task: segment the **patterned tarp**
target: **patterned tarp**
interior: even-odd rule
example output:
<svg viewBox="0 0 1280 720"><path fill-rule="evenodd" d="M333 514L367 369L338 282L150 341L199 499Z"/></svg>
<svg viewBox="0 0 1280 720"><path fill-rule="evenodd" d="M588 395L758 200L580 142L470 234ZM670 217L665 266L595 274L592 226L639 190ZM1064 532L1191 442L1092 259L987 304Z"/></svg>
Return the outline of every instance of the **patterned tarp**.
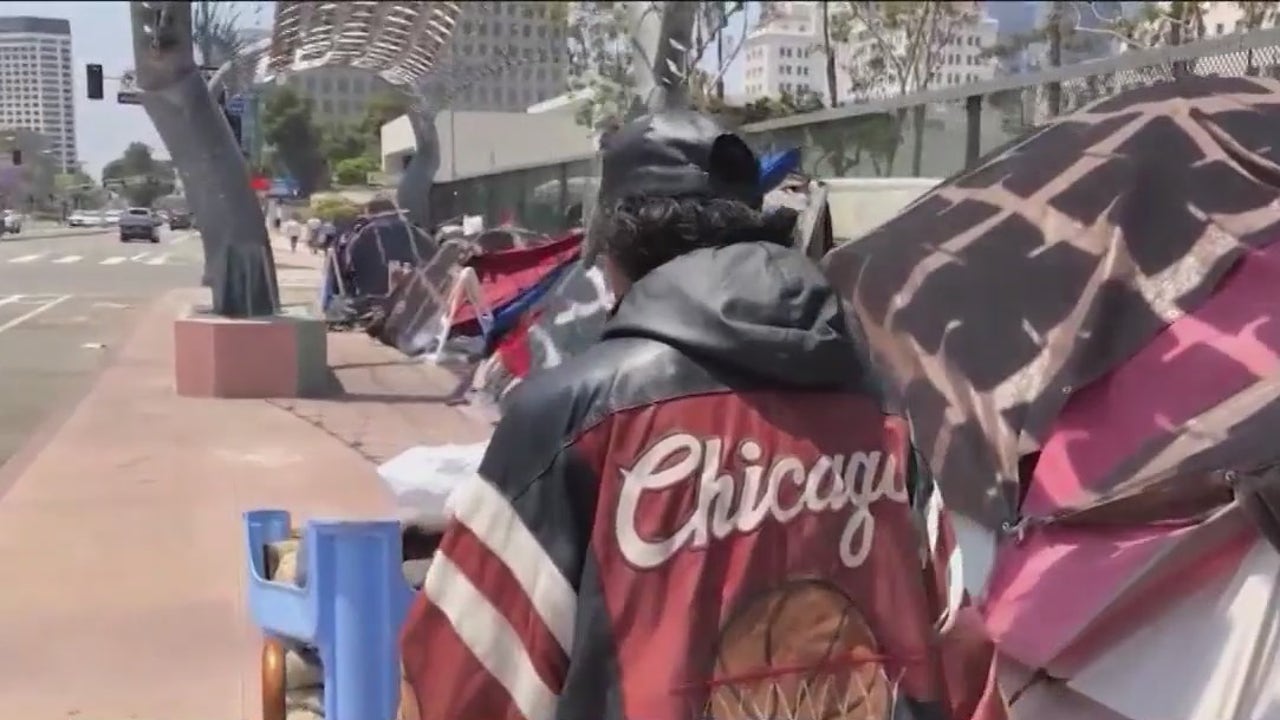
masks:
<svg viewBox="0 0 1280 720"><path fill-rule="evenodd" d="M1018 524L1022 491L1020 465L1033 459L1071 396L1136 354L1170 324L1200 307L1245 254L1280 238L1280 84L1263 78L1189 78L1123 93L1047 125L984 159L973 169L945 182L865 238L833 251L826 260L828 272L858 318L878 358L905 397L917 441L940 480L950 507L994 528ZM1191 441L1187 426L1170 427L1143 447L1142 454L1161 459L1159 476L1118 472L1081 495L1076 511L1125 497L1124 512L1139 518L1172 489L1212 483L1211 471L1270 461L1276 453L1267 419L1275 407L1269 378L1222 401L1227 411L1208 415L1197 431L1229 439L1230 456ZM1151 464L1131 457L1134 472Z"/></svg>

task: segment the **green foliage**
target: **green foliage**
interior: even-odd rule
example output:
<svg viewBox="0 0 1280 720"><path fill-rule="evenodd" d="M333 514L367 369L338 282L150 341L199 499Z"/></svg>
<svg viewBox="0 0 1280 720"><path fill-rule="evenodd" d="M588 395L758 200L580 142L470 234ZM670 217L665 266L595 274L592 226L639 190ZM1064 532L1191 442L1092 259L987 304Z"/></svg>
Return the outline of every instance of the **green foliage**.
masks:
<svg viewBox="0 0 1280 720"><path fill-rule="evenodd" d="M281 85L274 88L267 94L263 107L261 119L265 140L275 148L275 160L298 182L302 195L309 195L324 185L328 175L320 144L320 133L314 122L311 101L303 97L291 86Z"/></svg>
<svg viewBox="0 0 1280 720"><path fill-rule="evenodd" d="M313 196L310 206L312 216L317 217L324 221L338 223L354 220L360 213L360 207L344 197L334 195Z"/></svg>
<svg viewBox="0 0 1280 720"><path fill-rule="evenodd" d="M367 173L378 171L382 126L409 111L410 100L405 96L388 92L376 95L369 101L363 118L356 124L333 123L320 128L320 153L340 184L365 184Z"/></svg>
<svg viewBox="0 0 1280 720"><path fill-rule="evenodd" d="M377 148L380 143L381 126L407 113L410 106L410 101L408 97L399 93L384 92L376 95L368 102L364 116L358 128L372 148Z"/></svg>
<svg viewBox="0 0 1280 720"><path fill-rule="evenodd" d="M340 185L362 185L367 183L368 174L380 170L377 162L370 158L362 156L343 159L336 164L334 176L336 182Z"/></svg>
<svg viewBox="0 0 1280 720"><path fill-rule="evenodd" d="M171 162L154 159L152 149L144 143L134 142L129 145L121 157L106 164L103 169L103 185L116 190L126 197L132 206L150 207L156 199L171 194L176 187L176 174Z"/></svg>
<svg viewBox="0 0 1280 720"><path fill-rule="evenodd" d="M321 152L330 167L336 168L339 163L349 159L362 157L372 149L376 152L376 145L371 147L369 140L359 127L350 124L334 123L321 128Z"/></svg>

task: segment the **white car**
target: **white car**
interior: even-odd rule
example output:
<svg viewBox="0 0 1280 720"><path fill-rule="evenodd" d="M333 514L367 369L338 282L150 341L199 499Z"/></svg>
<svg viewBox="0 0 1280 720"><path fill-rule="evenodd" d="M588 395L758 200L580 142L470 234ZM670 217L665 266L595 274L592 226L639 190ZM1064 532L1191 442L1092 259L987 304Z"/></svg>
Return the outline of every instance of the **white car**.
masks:
<svg viewBox="0 0 1280 720"><path fill-rule="evenodd" d="M23 219L22 215L12 210L5 210L3 213L3 233L16 234L21 232L23 223Z"/></svg>
<svg viewBox="0 0 1280 720"><path fill-rule="evenodd" d="M96 214L80 211L76 211L69 215L67 219L67 223L69 227L91 227L98 224L99 219Z"/></svg>
<svg viewBox="0 0 1280 720"><path fill-rule="evenodd" d="M107 225L118 225L122 215L122 212L118 210L110 210L105 212L103 216L104 223Z"/></svg>

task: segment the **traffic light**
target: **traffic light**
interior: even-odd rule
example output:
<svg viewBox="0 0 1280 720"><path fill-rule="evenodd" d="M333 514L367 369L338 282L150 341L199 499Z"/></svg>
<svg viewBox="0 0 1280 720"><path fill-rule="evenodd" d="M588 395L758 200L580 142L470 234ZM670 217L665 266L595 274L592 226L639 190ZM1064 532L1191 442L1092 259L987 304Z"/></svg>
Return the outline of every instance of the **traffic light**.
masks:
<svg viewBox="0 0 1280 720"><path fill-rule="evenodd" d="M88 98L94 100L99 100L104 98L104 85L103 66L99 64L87 64L87 86Z"/></svg>

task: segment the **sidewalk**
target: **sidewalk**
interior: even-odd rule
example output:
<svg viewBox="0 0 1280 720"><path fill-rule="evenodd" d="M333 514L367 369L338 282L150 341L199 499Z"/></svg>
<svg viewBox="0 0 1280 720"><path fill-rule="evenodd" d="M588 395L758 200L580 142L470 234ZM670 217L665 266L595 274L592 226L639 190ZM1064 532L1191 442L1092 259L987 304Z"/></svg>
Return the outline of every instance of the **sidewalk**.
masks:
<svg viewBox="0 0 1280 720"><path fill-rule="evenodd" d="M452 392L455 381L442 371L409 361L357 334L330 335L330 363L345 392L327 400L230 401L177 398L172 389L172 319L199 295L195 290L171 293L144 314L134 335L79 406L36 455L0 468L0 667L0 717L33 720L115 718L142 720L230 720L260 716L259 640L244 607L241 513L255 507L283 507L303 516L376 517L388 514L389 502L372 465L414 444L483 439L487 426L435 400Z"/></svg>

